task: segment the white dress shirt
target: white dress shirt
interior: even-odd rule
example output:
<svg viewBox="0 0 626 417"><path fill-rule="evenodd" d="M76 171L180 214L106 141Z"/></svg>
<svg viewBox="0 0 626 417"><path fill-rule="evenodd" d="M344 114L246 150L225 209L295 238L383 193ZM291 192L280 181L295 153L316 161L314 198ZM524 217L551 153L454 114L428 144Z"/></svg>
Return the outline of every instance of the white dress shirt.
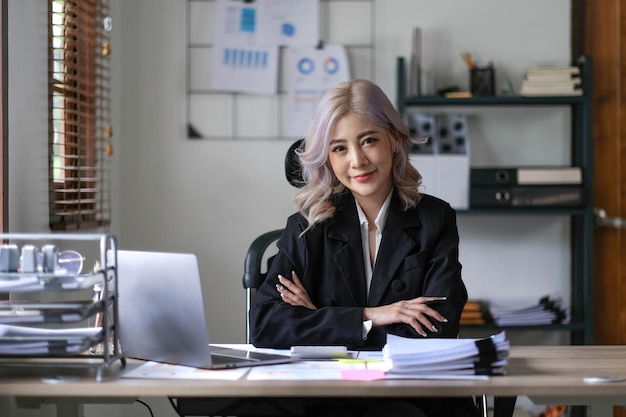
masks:
<svg viewBox="0 0 626 417"><path fill-rule="evenodd" d="M355 201L360 223L361 237L366 280L367 295L369 296L370 289L373 272L373 265L375 265L379 248L387 218L391 199L393 193L392 189L380 209L374 222L376 227L376 233L374 257L374 262L370 262L369 226L369 223L364 212L356 200ZM363 337L366 338L369 331L372 327L371 319L363 322Z"/></svg>

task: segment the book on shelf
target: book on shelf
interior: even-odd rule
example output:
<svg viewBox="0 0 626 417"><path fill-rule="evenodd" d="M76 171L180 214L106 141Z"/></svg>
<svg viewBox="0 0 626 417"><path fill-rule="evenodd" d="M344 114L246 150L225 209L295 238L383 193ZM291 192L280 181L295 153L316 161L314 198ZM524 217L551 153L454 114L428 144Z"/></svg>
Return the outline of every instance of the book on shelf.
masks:
<svg viewBox="0 0 626 417"><path fill-rule="evenodd" d="M580 76L580 69L578 66L566 65L538 65L536 66L532 66L527 68L526 73L527 76L533 76L540 77L544 76L549 77L556 76L563 77Z"/></svg>
<svg viewBox="0 0 626 417"><path fill-rule="evenodd" d="M489 307L487 302L480 300L468 300L465 305L462 311L460 319L460 325L480 325L494 322L489 311Z"/></svg>
<svg viewBox="0 0 626 417"><path fill-rule="evenodd" d="M520 91L520 95L525 96L537 96L548 95L561 96L582 95L582 85L580 75L580 69L575 66L542 66L528 68L525 74Z"/></svg>
<svg viewBox="0 0 626 417"><path fill-rule="evenodd" d="M531 85L524 83L520 90L520 95L523 96L581 96L583 92L579 85Z"/></svg>

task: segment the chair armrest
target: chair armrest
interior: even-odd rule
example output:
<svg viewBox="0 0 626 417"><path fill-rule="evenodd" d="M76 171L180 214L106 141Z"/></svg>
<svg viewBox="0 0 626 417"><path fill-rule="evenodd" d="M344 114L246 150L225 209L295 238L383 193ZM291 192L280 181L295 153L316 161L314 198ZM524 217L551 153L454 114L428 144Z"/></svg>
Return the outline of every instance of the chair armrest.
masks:
<svg viewBox="0 0 626 417"><path fill-rule="evenodd" d="M256 238L250 245L246 255L244 263L243 286L246 289L256 289L263 283L266 274L261 273L262 262L264 253L270 245L279 239L282 234L284 229L277 229L263 234Z"/></svg>

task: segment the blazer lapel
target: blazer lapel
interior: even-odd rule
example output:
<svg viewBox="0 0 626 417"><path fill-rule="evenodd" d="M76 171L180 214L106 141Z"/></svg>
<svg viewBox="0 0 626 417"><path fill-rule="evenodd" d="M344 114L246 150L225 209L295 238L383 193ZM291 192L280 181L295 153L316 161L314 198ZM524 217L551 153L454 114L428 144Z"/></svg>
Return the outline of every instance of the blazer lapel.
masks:
<svg viewBox="0 0 626 417"><path fill-rule="evenodd" d="M354 200L350 193L346 195L338 206L334 216L336 221L331 222L328 234L331 247L332 256L337 268L347 287L350 292L356 306L364 306L367 299L367 292L359 221Z"/></svg>
<svg viewBox="0 0 626 417"><path fill-rule="evenodd" d="M375 306L379 305L386 289L388 287L401 263L410 251L414 248L416 244L406 229L414 229L421 226L419 219L414 210L402 211L401 204L398 194L394 192L389 210L388 216L379 250L374 268L368 303L369 306Z"/></svg>

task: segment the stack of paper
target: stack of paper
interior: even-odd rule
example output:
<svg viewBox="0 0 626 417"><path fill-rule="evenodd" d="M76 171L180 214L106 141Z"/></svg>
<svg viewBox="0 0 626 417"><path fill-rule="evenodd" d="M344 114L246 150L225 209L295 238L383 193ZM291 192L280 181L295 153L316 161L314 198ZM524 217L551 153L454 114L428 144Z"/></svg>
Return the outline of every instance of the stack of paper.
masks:
<svg viewBox="0 0 626 417"><path fill-rule="evenodd" d="M542 296L538 302L529 303L513 307L490 307L491 315L497 325L539 325L568 323L570 318L569 310L564 307L561 297L557 294Z"/></svg>
<svg viewBox="0 0 626 417"><path fill-rule="evenodd" d="M486 338L473 339L469 338L446 339L430 338L426 339L408 338L392 335L388 335L386 344L382 351L388 366L387 377L418 377L422 375L495 375L504 374L504 368L508 362L510 344L504 331Z"/></svg>
<svg viewBox="0 0 626 417"><path fill-rule="evenodd" d="M103 332L102 328L95 327L79 328L57 329L40 328L6 325L0 325L0 354L5 355L25 355L40 354L63 355L79 353L100 342L102 338Z"/></svg>

